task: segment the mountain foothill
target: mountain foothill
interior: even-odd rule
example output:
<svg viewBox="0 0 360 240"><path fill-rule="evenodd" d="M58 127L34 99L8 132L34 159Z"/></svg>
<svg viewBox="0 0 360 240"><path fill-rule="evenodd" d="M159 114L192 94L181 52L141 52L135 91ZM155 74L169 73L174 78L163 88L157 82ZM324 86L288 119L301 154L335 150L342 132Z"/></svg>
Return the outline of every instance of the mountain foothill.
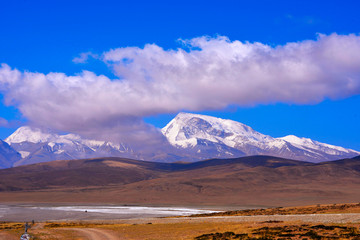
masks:
<svg viewBox="0 0 360 240"><path fill-rule="evenodd" d="M60 204L77 203L104 203L145 205L218 206L267 207L358 202L360 195L360 157L317 163L313 163L268 156L250 156L240 158L207 160L190 163L169 163L151 162L112 157L80 160L60 160L16 167L0 170L0 196L3 202L14 202L39 203L43 202Z"/></svg>

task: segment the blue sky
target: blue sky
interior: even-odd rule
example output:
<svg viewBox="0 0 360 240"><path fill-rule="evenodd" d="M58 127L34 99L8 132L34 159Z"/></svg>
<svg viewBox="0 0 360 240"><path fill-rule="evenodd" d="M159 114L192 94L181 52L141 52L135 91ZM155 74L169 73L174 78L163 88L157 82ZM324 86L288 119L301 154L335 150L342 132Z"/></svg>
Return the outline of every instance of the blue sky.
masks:
<svg viewBox="0 0 360 240"><path fill-rule="evenodd" d="M0 9L0 20L3 24L0 33L0 63L4 63L21 71L47 74L51 72L63 73L70 76L85 70L114 79L119 77L118 66L110 66L111 62L90 58L85 63L74 63L73 59L83 53L90 52L99 56L113 49L136 46L142 49L147 44L156 44L166 51L170 49L176 50L182 46L177 39L192 39L205 36L215 39L219 36L225 36L231 41L258 42L274 48L293 42L299 43L308 40L318 41L318 33L329 35L335 33L339 35L360 34L360 19L358 15L359 3L354 1L182 1L57 1L16 1L2 1ZM221 104L213 110L208 106L200 106L194 109L184 107L184 110L240 121L263 133L276 137L292 134L303 137L307 137L324 142L360 150L360 141L358 137L360 130L360 95L356 90L343 96L321 96L321 100L311 100L303 102L296 100L285 101L279 100L263 100L248 104L231 103L226 106ZM3 99L10 94L6 91L1 92L0 117L9 123L0 125L0 139L4 139L19 126L29 121L37 123L24 105L24 99L18 100L5 107ZM162 127L177 114L175 109L167 111L158 110L138 116L157 127ZM57 123L59 130L68 131L78 128L63 128L67 123ZM352 76L359 82L359 75Z"/></svg>

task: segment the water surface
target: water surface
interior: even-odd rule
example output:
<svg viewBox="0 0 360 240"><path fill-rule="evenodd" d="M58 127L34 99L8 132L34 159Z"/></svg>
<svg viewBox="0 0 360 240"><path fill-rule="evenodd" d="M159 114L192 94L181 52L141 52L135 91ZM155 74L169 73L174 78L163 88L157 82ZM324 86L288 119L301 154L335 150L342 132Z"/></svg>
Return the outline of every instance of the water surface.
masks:
<svg viewBox="0 0 360 240"><path fill-rule="evenodd" d="M66 220L80 220L121 219L144 218L158 217L179 216L188 216L194 214L198 214L216 212L213 210L183 207L157 207L135 206L115 206L111 205L99 206L84 205L76 206L50 206L42 205L44 206L30 205L0 205L0 221L29 221Z"/></svg>

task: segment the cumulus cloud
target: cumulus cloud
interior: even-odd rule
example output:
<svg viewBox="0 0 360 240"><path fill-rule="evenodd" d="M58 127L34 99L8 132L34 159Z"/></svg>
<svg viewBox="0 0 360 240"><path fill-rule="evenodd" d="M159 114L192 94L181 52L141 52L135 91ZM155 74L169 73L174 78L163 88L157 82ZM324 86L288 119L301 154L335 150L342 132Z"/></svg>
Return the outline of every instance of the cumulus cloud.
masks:
<svg viewBox="0 0 360 240"><path fill-rule="evenodd" d="M147 45L143 48L121 48L110 51L104 54L104 60L111 64L118 75L128 80L130 85L134 88L140 86L145 89L146 94L155 95L159 97L163 107L168 101L170 108L181 109L200 110L212 108L221 108L230 104L245 105L279 102L304 104L305 103L315 103L327 98L337 98L346 97L360 92L360 57L358 53L360 49L360 36L350 35L345 36L333 34L329 36L320 35L316 41L304 41L273 47L260 43L251 43L236 41L231 41L225 37L212 38L202 37L184 41L189 51L183 49L171 50L165 50L155 44Z"/></svg>
<svg viewBox="0 0 360 240"><path fill-rule="evenodd" d="M15 69L11 69L7 64L2 64L0 70L0 89L4 92L6 105L15 105L25 117L34 125L38 127L49 128L61 131L73 132L96 139L107 140L118 142L132 142L132 147L142 139L149 145L155 145L165 141L158 129L143 122L139 114L130 114L127 109L131 108L131 103L127 96L123 95L126 90L126 83L119 81L112 81L108 78L104 76L98 76L91 72L86 71L76 76L67 76L62 73L51 73L47 74L26 72L22 73Z"/></svg>
<svg viewBox="0 0 360 240"><path fill-rule="evenodd" d="M360 94L360 37L356 35L341 35L333 34L328 36L319 35L317 39L291 43L273 47L266 44L232 41L225 37L210 38L202 37L182 41L182 48L174 50L166 50L154 44L148 44L143 48L133 47L119 48L103 53L101 59L108 64L119 78L113 79L87 71L73 76L68 76L62 73L51 73L47 74L27 72L21 72L4 64L0 67L0 89L3 93L7 104L17 106L25 117L36 124L60 130L95 135L114 135L132 140L143 139L157 143L163 141L159 131L143 122L143 117L161 113L173 113L182 110L198 111L223 108L231 104L243 106L281 102L285 103L310 104L319 102L326 98L338 99ZM87 52L79 61L86 60Z"/></svg>

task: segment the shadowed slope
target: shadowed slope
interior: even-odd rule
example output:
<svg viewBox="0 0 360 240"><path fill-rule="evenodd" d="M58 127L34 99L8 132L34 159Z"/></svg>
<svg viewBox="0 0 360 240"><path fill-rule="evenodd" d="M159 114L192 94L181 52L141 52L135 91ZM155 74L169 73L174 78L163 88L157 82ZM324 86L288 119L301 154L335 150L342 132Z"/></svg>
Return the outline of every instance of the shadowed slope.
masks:
<svg viewBox="0 0 360 240"><path fill-rule="evenodd" d="M5 142L1 140L0 141L0 169L2 168L6 168L11 167L14 163L20 159L21 159L21 155L14 149Z"/></svg>
<svg viewBox="0 0 360 240"><path fill-rule="evenodd" d="M252 206L257 205L278 206L358 201L360 194L360 157L317 164L290 160L267 156L254 156L234 159L216 159L193 163L158 163L116 158L108 158L68 161L59 161L25 166L9 169L0 170L0 197L6 201L24 201L19 198L25 198L30 201L69 202L105 202L146 204L235 205Z"/></svg>
<svg viewBox="0 0 360 240"><path fill-rule="evenodd" d="M4 169L0 171L0 188L2 191L13 190L26 190L43 189L59 187L64 188L95 186L104 186L112 184L127 184L133 182L149 179L159 175L158 171L151 168L153 164L139 161L124 159L107 158L105 159L72 160L47 162L43 163L17 167L8 169Z"/></svg>

